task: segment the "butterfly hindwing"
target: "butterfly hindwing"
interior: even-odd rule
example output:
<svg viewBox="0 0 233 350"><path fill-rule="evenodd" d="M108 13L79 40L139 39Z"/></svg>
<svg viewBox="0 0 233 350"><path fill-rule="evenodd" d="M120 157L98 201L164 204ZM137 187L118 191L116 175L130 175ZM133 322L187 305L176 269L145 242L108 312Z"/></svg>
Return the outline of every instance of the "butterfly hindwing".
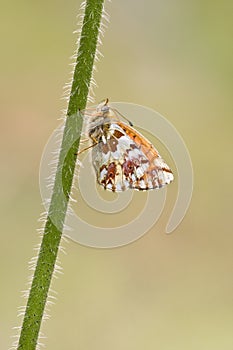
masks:
<svg viewBox="0 0 233 350"><path fill-rule="evenodd" d="M173 175L171 170L161 157L152 144L143 136L134 129L122 122L109 123L105 128L103 134L94 148L92 152L93 163L96 173L98 183L108 190L119 192L126 190L129 188L140 190L146 190L159 188L170 183L173 179Z"/></svg>

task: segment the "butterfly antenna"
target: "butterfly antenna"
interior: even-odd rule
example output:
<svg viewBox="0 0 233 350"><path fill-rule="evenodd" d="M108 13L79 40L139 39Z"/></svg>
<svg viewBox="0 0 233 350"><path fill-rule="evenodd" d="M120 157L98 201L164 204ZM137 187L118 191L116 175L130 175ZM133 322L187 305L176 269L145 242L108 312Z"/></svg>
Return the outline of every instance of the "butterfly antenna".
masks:
<svg viewBox="0 0 233 350"><path fill-rule="evenodd" d="M133 126L133 123L127 118L123 115L117 110L116 109L112 109L115 113L120 115L122 118L128 122L130 126Z"/></svg>

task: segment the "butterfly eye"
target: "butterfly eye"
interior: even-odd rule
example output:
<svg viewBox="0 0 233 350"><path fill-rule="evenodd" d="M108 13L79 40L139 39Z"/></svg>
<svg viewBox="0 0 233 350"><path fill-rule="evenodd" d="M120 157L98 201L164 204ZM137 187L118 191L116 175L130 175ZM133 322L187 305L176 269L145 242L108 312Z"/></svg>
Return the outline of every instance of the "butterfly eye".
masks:
<svg viewBox="0 0 233 350"><path fill-rule="evenodd" d="M103 106L102 106L101 110L104 114L105 113L109 111L109 106L105 105Z"/></svg>

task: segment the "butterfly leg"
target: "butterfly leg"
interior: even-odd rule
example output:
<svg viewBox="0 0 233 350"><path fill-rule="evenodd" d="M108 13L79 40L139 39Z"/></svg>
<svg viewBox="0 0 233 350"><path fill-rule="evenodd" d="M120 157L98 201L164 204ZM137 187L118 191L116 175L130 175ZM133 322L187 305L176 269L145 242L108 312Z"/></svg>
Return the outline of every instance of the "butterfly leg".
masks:
<svg viewBox="0 0 233 350"><path fill-rule="evenodd" d="M96 142L91 145L83 149L77 153L74 154L77 156L78 156L82 153L88 150L89 149L93 148L94 147L99 143L95 140L95 141Z"/></svg>
<svg viewBox="0 0 233 350"><path fill-rule="evenodd" d="M81 138L80 143L84 143L90 140L89 138L85 138L87 139L82 139Z"/></svg>

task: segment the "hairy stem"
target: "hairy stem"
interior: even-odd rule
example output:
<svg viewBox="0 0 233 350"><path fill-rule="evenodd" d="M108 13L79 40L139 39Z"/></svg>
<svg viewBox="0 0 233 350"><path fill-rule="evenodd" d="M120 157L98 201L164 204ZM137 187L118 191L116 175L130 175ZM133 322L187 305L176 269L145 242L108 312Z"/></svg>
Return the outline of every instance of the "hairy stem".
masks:
<svg viewBox="0 0 233 350"><path fill-rule="evenodd" d="M34 350L37 345L39 333L49 289L54 270L68 205L74 173L76 159L76 155L79 145L80 137L82 126L82 119L78 111L85 108L87 100L93 68L101 22L104 0L86 0L84 17L78 51L76 64L74 72L63 137L51 200L43 236L36 267L30 291L18 345L17 349Z"/></svg>

